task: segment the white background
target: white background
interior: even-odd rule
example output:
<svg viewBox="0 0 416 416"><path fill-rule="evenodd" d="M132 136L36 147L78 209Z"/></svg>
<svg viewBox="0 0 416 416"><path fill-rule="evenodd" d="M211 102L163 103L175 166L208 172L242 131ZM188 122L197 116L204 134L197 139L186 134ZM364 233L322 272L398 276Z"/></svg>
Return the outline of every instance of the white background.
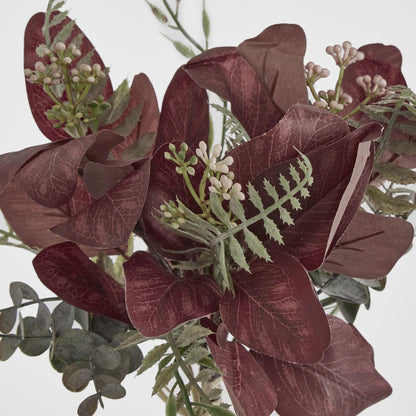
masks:
<svg viewBox="0 0 416 416"><path fill-rule="evenodd" d="M253 1L231 0L207 0L207 7L212 23L211 46L235 46L243 40L255 36L269 25L282 22L301 24L307 34L308 43L306 58L334 70L330 57L324 53L325 46L349 40L357 47L367 43L379 42L399 46L404 56L403 72L410 86L416 89L415 9L413 0L389 1L305 1L261 0ZM126 75L130 80L137 72L145 72L150 78L156 90L160 104L165 90L176 69L185 61L159 32L164 31L152 15L144 0L67 0L70 13L94 44L106 64L110 66L113 85L118 85ZM401 259L390 276L386 290L381 293L373 292L371 309L360 311L356 326L374 347L377 370L392 384L394 392L389 398L361 413L366 416L414 415L414 397L416 385L414 381L416 344L413 306L416 286L415 277L416 256L414 250ZM47 1L19 0L19 2L2 1L0 32L1 48L0 81L1 85L0 106L0 154L46 142L31 116L25 93L22 58L24 28L31 15L46 8ZM1 415L75 415L78 403L90 393L86 391L76 394L66 391L61 382L61 376L49 366L47 354L36 358L26 357L18 351L9 361L0 364ZM135 378L131 374L124 384L127 389L127 397L118 401L105 400L105 410L98 410L97 414L111 416L122 414L129 415L159 416L164 414L163 403L157 398L150 398L153 373ZM31 266L32 255L18 249L0 246L0 308L11 304L8 294L8 284L15 280L25 281L37 289L40 295L48 295L48 291L39 284ZM202 35L200 27L201 0L182 0L186 28L202 43Z"/></svg>

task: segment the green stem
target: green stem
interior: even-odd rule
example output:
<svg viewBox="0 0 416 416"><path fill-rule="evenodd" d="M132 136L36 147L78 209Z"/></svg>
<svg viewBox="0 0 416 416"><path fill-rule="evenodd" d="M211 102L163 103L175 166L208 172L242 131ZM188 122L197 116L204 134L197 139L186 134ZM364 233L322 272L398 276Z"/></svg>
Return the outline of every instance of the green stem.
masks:
<svg viewBox="0 0 416 416"><path fill-rule="evenodd" d="M198 205L203 211L204 212L203 204L202 204L200 199L193 187L185 167L184 168L182 171L183 177L188 189L196 202Z"/></svg>
<svg viewBox="0 0 416 416"><path fill-rule="evenodd" d="M31 305L36 304L43 302L56 301L61 301L62 299L58 297L46 297L48 298L44 298L30 301L23 303L22 304L18 306L14 306L2 309L0 309L0 312L10 310L16 308L20 308Z"/></svg>
<svg viewBox="0 0 416 416"><path fill-rule="evenodd" d="M341 118L343 118L343 120L346 120L359 111L375 96L371 95L368 95L363 101L354 108L351 112Z"/></svg>
<svg viewBox="0 0 416 416"><path fill-rule="evenodd" d="M399 114L401 108L405 99L403 98L396 103L392 115L388 124L381 139L375 155L375 163L376 163L384 150L385 147L388 142L394 125L396 121Z"/></svg>
<svg viewBox="0 0 416 416"><path fill-rule="evenodd" d="M177 362L184 373L190 382L195 388L198 392L203 402L210 403L210 401L208 397L196 381L194 377L183 360L181 353L173 337L172 333L169 332L166 336L167 342L168 342Z"/></svg>
<svg viewBox="0 0 416 416"><path fill-rule="evenodd" d="M177 383L182 393L182 394L184 401L185 406L189 414L189 416L195 416L194 412L193 411L191 403L188 396L188 392L187 391L184 383L178 371L175 372L175 377L177 381Z"/></svg>
<svg viewBox="0 0 416 416"><path fill-rule="evenodd" d="M163 3L174 21L177 27L177 28L185 37L187 39L201 52L203 52L206 50L197 42L188 34L179 21L177 17L169 5L167 1L168 0L163 0Z"/></svg>
<svg viewBox="0 0 416 416"><path fill-rule="evenodd" d="M313 84L310 80L311 79L306 78L306 83L310 90L313 96L316 101L321 101L321 96L320 98L316 91Z"/></svg>
<svg viewBox="0 0 416 416"><path fill-rule="evenodd" d="M44 86L43 84L44 90L53 101L58 105L66 112L69 110L57 99L48 85L44 84Z"/></svg>
<svg viewBox="0 0 416 416"><path fill-rule="evenodd" d="M335 89L335 100L338 104L340 95L342 82L344 74L344 69L345 69L343 64L340 65L340 70L338 78Z"/></svg>
<svg viewBox="0 0 416 416"><path fill-rule="evenodd" d="M226 134L226 125L227 117L226 112L223 112L222 123L221 142L221 148L223 152L224 150ZM223 101L223 107L226 111L229 103L225 100L221 100Z"/></svg>
<svg viewBox="0 0 416 416"><path fill-rule="evenodd" d="M86 97L90 90L92 86L92 84L88 84L84 89L84 90L80 96L76 101L74 104L74 110L76 114L76 108Z"/></svg>

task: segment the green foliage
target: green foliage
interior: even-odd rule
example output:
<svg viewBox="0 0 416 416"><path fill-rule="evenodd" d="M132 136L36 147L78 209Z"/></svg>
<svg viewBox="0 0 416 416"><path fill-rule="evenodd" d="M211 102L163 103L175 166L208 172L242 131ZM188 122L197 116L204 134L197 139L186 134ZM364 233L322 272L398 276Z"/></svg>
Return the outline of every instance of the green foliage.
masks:
<svg viewBox="0 0 416 416"><path fill-rule="evenodd" d="M52 47L52 43L50 37L50 28L61 23L68 15L68 11L59 11L65 5L66 1L49 0L45 14L45 20L44 24L42 28L42 34L44 35L47 47L50 48ZM65 36L64 34L61 34L61 38Z"/></svg>
<svg viewBox="0 0 416 416"><path fill-rule="evenodd" d="M383 192L379 189L373 186L369 186L366 191L366 195L371 206L375 210L381 213L389 215L402 215L407 214L414 210L416 206L413 202L410 202L398 196L393 196Z"/></svg>
<svg viewBox="0 0 416 416"><path fill-rule="evenodd" d="M384 178L394 183L399 184L406 185L416 183L416 172L410 169L405 168L391 163L379 163L374 166L374 170L380 174Z"/></svg>
<svg viewBox="0 0 416 416"><path fill-rule="evenodd" d="M171 364L163 368L158 372L156 376L155 383L152 390L152 396L156 394L161 391L161 389L167 385L174 377L175 373L178 369L179 365L176 361Z"/></svg>
<svg viewBox="0 0 416 416"><path fill-rule="evenodd" d="M223 127L226 133L225 141L228 151L234 148L242 143L249 141L251 139L247 132L239 121L234 115L225 105L223 106L211 102L210 106L223 115Z"/></svg>
<svg viewBox="0 0 416 416"><path fill-rule="evenodd" d="M156 346L149 351L144 358L138 371L137 370L137 375L141 374L150 368L155 364L161 360L167 351L169 347L168 343L164 343Z"/></svg>

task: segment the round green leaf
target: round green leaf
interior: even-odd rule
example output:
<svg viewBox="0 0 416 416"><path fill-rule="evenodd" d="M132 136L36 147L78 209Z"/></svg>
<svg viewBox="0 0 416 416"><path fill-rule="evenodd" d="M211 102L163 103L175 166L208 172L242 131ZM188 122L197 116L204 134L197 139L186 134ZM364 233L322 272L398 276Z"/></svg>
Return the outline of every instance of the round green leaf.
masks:
<svg viewBox="0 0 416 416"><path fill-rule="evenodd" d="M69 390L73 392L77 392L81 391L86 388L89 383L93 377L93 373L90 367L89 362L85 361L76 362L66 367L63 373L62 380L65 387Z"/></svg>
<svg viewBox="0 0 416 416"><path fill-rule="evenodd" d="M74 307L65 302L60 302L55 308L52 313L53 327L54 332L55 336L59 336L67 330L71 329L75 318L75 314Z"/></svg>
<svg viewBox="0 0 416 416"><path fill-rule="evenodd" d="M4 334L8 334L13 328L15 324L17 316L17 308L13 307L0 311L0 331Z"/></svg>
<svg viewBox="0 0 416 416"><path fill-rule="evenodd" d="M11 357L18 347L20 345L21 339L19 338L9 337L11 338L2 338L0 341L0 361L5 361L9 358Z"/></svg>
<svg viewBox="0 0 416 416"><path fill-rule="evenodd" d="M25 317L23 320L24 334L24 338L20 344L19 347L23 353L29 356L35 356L40 355L48 349L50 345L52 339L52 335L49 329L41 329L39 328L37 319L33 317ZM20 326L17 331L17 334L20 335Z"/></svg>
<svg viewBox="0 0 416 416"><path fill-rule="evenodd" d="M121 361L121 357L119 352L115 350L109 345L102 345L97 347L94 352L92 358L95 364L100 367L105 369L112 370L116 369L120 365Z"/></svg>
<svg viewBox="0 0 416 416"><path fill-rule="evenodd" d="M83 400L79 406L78 409L78 416L92 416L95 412L97 410L99 397L96 393L95 395L90 396Z"/></svg>
<svg viewBox="0 0 416 416"><path fill-rule="evenodd" d="M111 384L107 384L103 386L100 390L100 393L105 397L112 399L119 399L123 398L126 394L126 391L122 385L118 383L113 383Z"/></svg>
<svg viewBox="0 0 416 416"><path fill-rule="evenodd" d="M38 296L34 289L25 283L21 282L11 282L9 288L9 292L13 302L14 306L20 306L23 299L36 300L38 299Z"/></svg>

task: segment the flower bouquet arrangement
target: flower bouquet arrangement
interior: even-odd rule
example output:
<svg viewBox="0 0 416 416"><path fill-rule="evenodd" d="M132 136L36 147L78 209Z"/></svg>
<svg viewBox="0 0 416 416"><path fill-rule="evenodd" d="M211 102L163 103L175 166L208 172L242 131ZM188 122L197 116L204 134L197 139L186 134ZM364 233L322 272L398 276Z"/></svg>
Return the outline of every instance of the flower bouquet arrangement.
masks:
<svg viewBox="0 0 416 416"><path fill-rule="evenodd" d="M34 14L25 31L24 68L28 100L36 123L49 142L0 156L0 207L9 227L1 231L1 244L17 246L34 252L33 266L41 282L57 296L42 299L26 282L10 283L11 305L0 310L0 359L5 362L17 349L32 357L48 352L51 364L68 390L78 393L91 384L95 392L83 398L77 410L80 416L91 415L109 399L121 399L126 393L122 381L132 373L141 374L156 365L157 373L151 393L166 402L166 416L269 416L273 411L282 416L353 416L391 394L391 386L375 369L372 347L353 325L361 306L369 308L371 291L383 291L389 271L410 248L415 231L407 219L415 208L416 152L416 95L408 88L401 71L401 54L396 47L370 43L357 49L349 41L327 47L335 71L304 60L306 41L304 31L296 24L275 24L235 47L208 48L210 21L203 1L202 14L203 43L195 40L183 26L180 0L148 3L151 13L176 36L168 39L187 60L175 73L159 106L149 77L141 73L113 88L109 70L83 32L68 15L64 1L49 0L46 12ZM333 89L319 90L320 79L334 77ZM25 306L38 305L35 317L25 314ZM157 341L145 355L141 346Z"/></svg>

